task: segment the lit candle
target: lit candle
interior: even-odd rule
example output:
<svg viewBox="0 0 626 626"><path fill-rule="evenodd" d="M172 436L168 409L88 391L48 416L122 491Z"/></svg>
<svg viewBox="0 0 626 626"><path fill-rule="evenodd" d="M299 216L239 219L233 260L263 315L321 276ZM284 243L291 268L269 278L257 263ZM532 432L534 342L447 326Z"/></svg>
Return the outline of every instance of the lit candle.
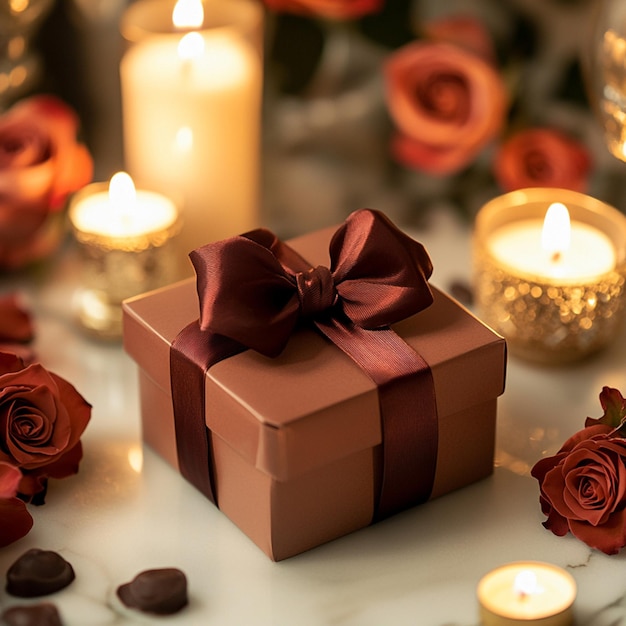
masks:
<svg viewBox="0 0 626 626"><path fill-rule="evenodd" d="M480 615L483 626L528 626L535 624L545 626L568 626L573 623L572 606L576 596L576 584L572 576L564 570L551 564L532 561L507 564L492 571L482 578L476 590L480 606Z"/></svg>
<svg viewBox="0 0 626 626"><path fill-rule="evenodd" d="M180 226L178 211L173 202L159 193L136 189L132 178L124 171L113 176L109 184L97 183L87 186L71 199L69 216L81 259L82 282L75 299L76 312L80 325L102 337L118 339L121 335L121 302L125 299L171 282L180 277L171 243Z"/></svg>
<svg viewBox="0 0 626 626"><path fill-rule="evenodd" d="M549 206L543 221L539 219L524 219L503 226L493 233L489 240L488 244L494 257L518 271L544 278L548 281L563 282L581 282L590 280L615 269L616 258L614 246L610 238L595 227L577 221L572 223L566 206L561 203L554 203Z"/></svg>
<svg viewBox="0 0 626 626"><path fill-rule="evenodd" d="M626 217L615 209L589 196L568 190L535 188L515 191L496 198L486 204L477 215L473 241L475 299L478 313L484 321L505 337L511 352L528 359L548 363L561 363L582 358L608 344L618 331L623 317L626 256Z"/></svg>
<svg viewBox="0 0 626 626"><path fill-rule="evenodd" d="M107 191L95 191L85 194L82 200L74 203L71 212L71 219L76 230L82 233L95 235L100 238L103 245L113 248L121 246L129 248L133 240L133 248L140 249L148 244L150 235L170 228L177 219L177 209L171 200L158 193L142 190L138 192L131 177L125 172L119 172L112 177Z"/></svg>
<svg viewBox="0 0 626 626"><path fill-rule="evenodd" d="M257 226L262 66L260 51L255 49L262 20L261 7L246 0L231 0L227 3L215 2L204 12L200 0L179 0L177 4L140 0L129 7L122 21L122 33L134 42L123 58L120 69L123 107L125 161L129 172L145 187L182 199L183 223L179 244L182 256L205 243L237 234ZM167 15L161 8L168 5Z"/></svg>

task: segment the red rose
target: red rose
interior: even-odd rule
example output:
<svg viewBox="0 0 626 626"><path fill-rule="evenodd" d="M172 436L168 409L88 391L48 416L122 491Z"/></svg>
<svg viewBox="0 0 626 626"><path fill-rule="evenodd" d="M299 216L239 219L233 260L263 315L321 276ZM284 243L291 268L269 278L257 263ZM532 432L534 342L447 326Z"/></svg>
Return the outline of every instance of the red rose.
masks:
<svg viewBox="0 0 626 626"><path fill-rule="evenodd" d="M269 9L281 12L287 12L307 15L331 19L343 20L360 17L369 14L377 12L382 8L385 0L264 0Z"/></svg>
<svg viewBox="0 0 626 626"><path fill-rule="evenodd" d="M91 407L71 384L37 364L26 365L14 354L0 353L0 459L18 466L25 473L20 485L20 493L30 497L45 492L47 477L61 478L77 472L82 453L80 438L90 418Z"/></svg>
<svg viewBox="0 0 626 626"><path fill-rule="evenodd" d="M405 165L434 174L450 174L469 164L480 151L499 133L504 121L507 104L506 92L502 81L492 65L477 55L458 46L440 42L413 42L391 54L385 68L386 94L389 111L400 133L391 146L394 156Z"/></svg>
<svg viewBox="0 0 626 626"><path fill-rule="evenodd" d="M3 547L24 536L29 532L33 524L33 520L24 502L16 497L18 488L22 475L18 468L8 463L0 461L0 547Z"/></svg>
<svg viewBox="0 0 626 626"><path fill-rule="evenodd" d="M532 470L532 476L539 481L541 493L540 500L543 513L548 516L543 525L558 536L566 535L568 531L591 547L598 549L607 554L616 554L626 543L626 439L611 434L615 430L604 424L597 424L586 428L572 436L555 456L545 458L536 463Z"/></svg>
<svg viewBox="0 0 626 626"><path fill-rule="evenodd" d="M591 165L591 159L589 153L584 145L557 130L544 128L534 128L521 131L509 138L500 148L494 160L494 175L501 188L506 192L529 187L558 187L583 192L587 188Z"/></svg>
<svg viewBox="0 0 626 626"><path fill-rule="evenodd" d="M82 187L92 179L93 161L85 146L77 142L78 119L73 111L62 102L50 96L36 96L19 102L0 117L0 267L13 269L50 254L59 243L60 236L58 232L51 233L46 227L49 216L61 210L68 195Z"/></svg>

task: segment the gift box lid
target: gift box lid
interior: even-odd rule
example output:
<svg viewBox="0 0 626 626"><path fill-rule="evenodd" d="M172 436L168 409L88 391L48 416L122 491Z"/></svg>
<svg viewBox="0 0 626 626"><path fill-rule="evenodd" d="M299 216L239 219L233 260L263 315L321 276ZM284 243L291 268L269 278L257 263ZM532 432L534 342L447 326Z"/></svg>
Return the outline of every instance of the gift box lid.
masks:
<svg viewBox="0 0 626 626"><path fill-rule="evenodd" d="M376 386L352 360L316 331L303 328L294 333L284 351L277 358L269 358L249 350L217 363L206 374L206 422L209 429L239 452L248 462L279 480L285 480L342 457L380 444L382 436ZM434 303L425 310L395 325L393 329L427 361L433 374L439 419L448 419L461 410L499 396L505 390L506 342L463 307L434 287ZM194 278L124 301L124 344L127 352L153 381L170 395L169 353L171 342L187 324L197 319L199 310ZM328 244L334 229L327 229L288 241L312 265L329 265Z"/></svg>

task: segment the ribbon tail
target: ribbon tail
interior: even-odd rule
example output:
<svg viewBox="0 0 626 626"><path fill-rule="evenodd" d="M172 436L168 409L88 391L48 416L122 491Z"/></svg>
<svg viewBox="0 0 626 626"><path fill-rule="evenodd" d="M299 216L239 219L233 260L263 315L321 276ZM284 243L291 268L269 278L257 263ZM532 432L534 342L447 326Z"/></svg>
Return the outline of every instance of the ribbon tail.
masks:
<svg viewBox="0 0 626 626"><path fill-rule="evenodd" d="M435 389L431 370L425 360L391 329L365 330L348 322L339 322L335 318L315 323L320 330L358 364L378 386L382 429L383 462L382 481L373 521L377 521L428 500L432 492L436 468L438 441L438 422Z"/></svg>

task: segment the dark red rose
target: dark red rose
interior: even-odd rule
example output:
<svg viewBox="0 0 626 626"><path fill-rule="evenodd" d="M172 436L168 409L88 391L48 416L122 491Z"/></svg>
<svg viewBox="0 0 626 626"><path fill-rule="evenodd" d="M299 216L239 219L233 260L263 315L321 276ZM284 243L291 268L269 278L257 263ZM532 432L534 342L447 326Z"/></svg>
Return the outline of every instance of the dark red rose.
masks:
<svg viewBox="0 0 626 626"><path fill-rule="evenodd" d="M536 463L532 470L532 476L539 481L541 493L540 500L543 513L548 516L543 525L559 536L565 535L568 531L591 547L598 549L607 554L616 554L626 543L626 438L612 435L613 429L603 423L585 428L572 436L555 456L545 458Z"/></svg>
<svg viewBox="0 0 626 626"><path fill-rule="evenodd" d="M416 41L390 54L385 67L386 95L389 110L399 132L392 145L392 151L396 159L409 167L434 174L444 175L453 173L470 163L485 146L497 136L502 128L507 107L507 96L503 82L493 66L479 56L459 46L441 42Z"/></svg>
<svg viewBox="0 0 626 626"><path fill-rule="evenodd" d="M19 467L24 473L19 492L28 497L44 491L47 477L61 478L77 472L82 453L80 438L90 418L91 406L70 383L36 363L27 366L14 354L0 353L0 461L6 461Z"/></svg>
<svg viewBox="0 0 626 626"><path fill-rule="evenodd" d="M16 497L22 475L18 468L8 463L0 461L0 547L3 547L26 535L32 527L33 521L30 514L27 510L24 502Z"/></svg>
<svg viewBox="0 0 626 626"><path fill-rule="evenodd" d="M558 187L583 192L587 189L592 162L589 152L585 146L576 140L555 129L543 128L533 128L520 131L509 138L499 149L494 160L494 175L501 188L506 192L529 187Z"/></svg>
<svg viewBox="0 0 626 626"><path fill-rule="evenodd" d="M539 460L532 469L531 475L539 481L541 508L548 519L542 524L558 536L564 536L568 531L591 547L609 554L616 554L626 543L626 439L623 432L626 420L626 401L618 390L604 386L599 398L604 411L600 419L587 418L585 428L568 439L556 455Z"/></svg>
<svg viewBox="0 0 626 626"><path fill-rule="evenodd" d="M287 12L331 19L343 20L355 18L380 11L384 3L384 0L264 0L267 7L272 10L280 12Z"/></svg>
<svg viewBox="0 0 626 626"><path fill-rule="evenodd" d="M62 209L68 195L82 187L92 179L93 161L86 147L77 141L78 119L73 110L52 96L35 96L19 102L0 117L0 267L13 269L47 256L58 246L63 231L60 226L52 227L54 215Z"/></svg>

